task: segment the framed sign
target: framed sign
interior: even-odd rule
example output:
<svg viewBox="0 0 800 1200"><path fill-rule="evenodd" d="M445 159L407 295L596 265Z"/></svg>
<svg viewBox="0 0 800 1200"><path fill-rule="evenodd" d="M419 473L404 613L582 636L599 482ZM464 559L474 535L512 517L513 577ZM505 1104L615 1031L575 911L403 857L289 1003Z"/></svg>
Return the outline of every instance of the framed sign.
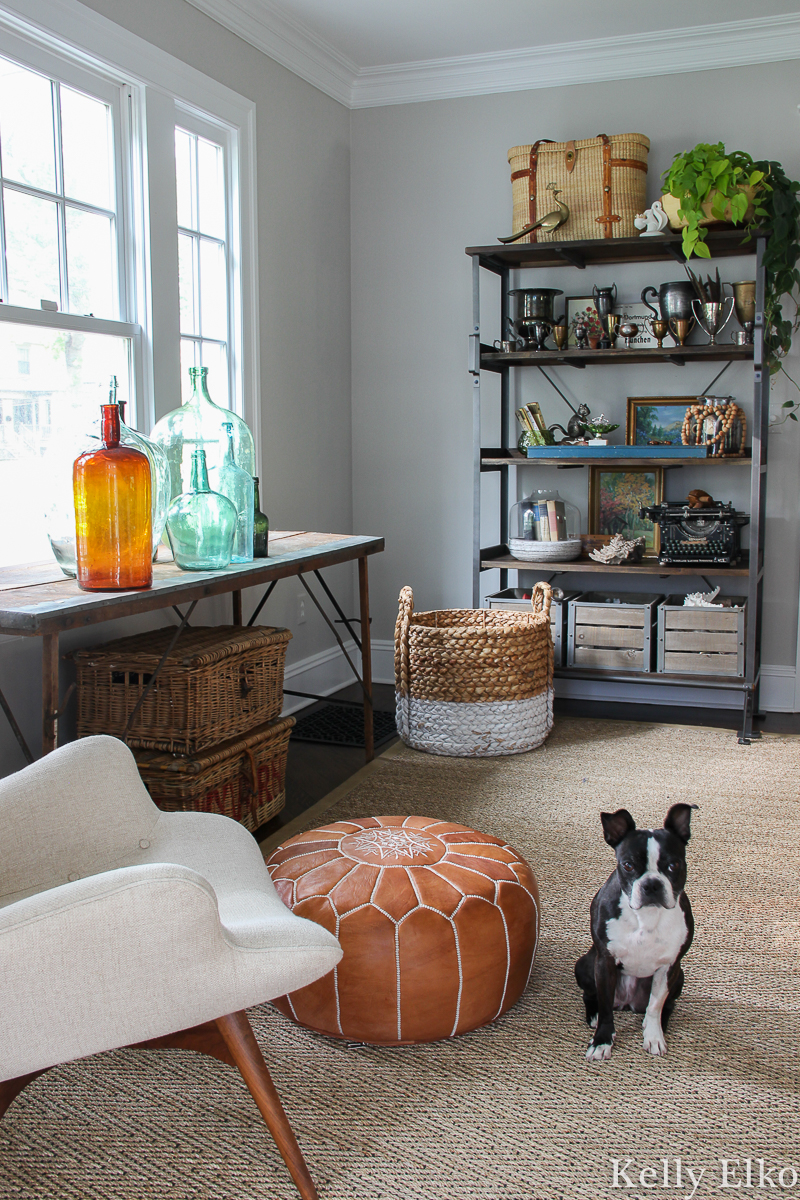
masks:
<svg viewBox="0 0 800 1200"><path fill-rule="evenodd" d="M646 324L646 319L653 316L651 310L642 302L624 302L618 301L613 312L619 315L621 324L625 322L632 322L638 325L639 331L635 337L631 339L630 349L657 348L657 342L650 332ZM624 339L618 336L615 340L615 348L623 348L625 344Z"/></svg>
<svg viewBox="0 0 800 1200"><path fill-rule="evenodd" d="M682 445L681 433L683 421L687 407L697 402L695 397L628 397L626 433L626 445Z"/></svg>
<svg viewBox="0 0 800 1200"><path fill-rule="evenodd" d="M662 467L644 466L613 468L593 465L590 469L589 496L589 534L621 535L627 539L645 538L645 557L658 556L660 546L659 527L648 520L639 517L639 507L661 503L663 495L663 471Z"/></svg>

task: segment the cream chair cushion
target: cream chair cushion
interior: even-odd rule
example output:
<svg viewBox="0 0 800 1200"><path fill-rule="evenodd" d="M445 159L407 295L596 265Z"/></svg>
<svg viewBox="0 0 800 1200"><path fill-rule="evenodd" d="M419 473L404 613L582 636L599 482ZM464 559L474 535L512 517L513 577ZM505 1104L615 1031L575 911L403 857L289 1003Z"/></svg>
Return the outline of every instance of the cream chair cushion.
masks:
<svg viewBox="0 0 800 1200"><path fill-rule="evenodd" d="M96 736L63 747L0 783L0 1000L4 1026L0 1049L0 1080L27 1074L61 1062L174 1032L262 1002L302 987L332 970L342 955L337 939L318 924L293 915L277 897L255 839L237 823L219 815L161 813L146 793L129 750L115 738Z"/></svg>

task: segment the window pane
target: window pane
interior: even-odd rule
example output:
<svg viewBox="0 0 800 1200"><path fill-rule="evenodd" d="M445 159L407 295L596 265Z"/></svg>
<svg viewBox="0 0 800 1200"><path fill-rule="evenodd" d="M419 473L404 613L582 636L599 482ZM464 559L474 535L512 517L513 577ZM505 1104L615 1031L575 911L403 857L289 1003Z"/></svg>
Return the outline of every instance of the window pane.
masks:
<svg viewBox="0 0 800 1200"><path fill-rule="evenodd" d="M114 224L112 219L66 207L67 262L69 289L69 312L113 319L117 316L114 299L116 293L114 263Z"/></svg>
<svg viewBox="0 0 800 1200"><path fill-rule="evenodd" d="M0 323L0 511L14 516L0 523L0 566L52 558L47 532L57 536L59 527L69 523L73 460L99 432L100 405L107 399L110 376L116 374L120 384L119 399L128 399L130 339L49 329L4 321Z"/></svg>
<svg viewBox="0 0 800 1200"><path fill-rule="evenodd" d="M209 392L213 401L222 407L229 408L227 354L227 348L210 342L200 342L201 365L209 368L207 381Z"/></svg>
<svg viewBox="0 0 800 1200"><path fill-rule="evenodd" d="M198 228L202 232L221 239L225 239L225 204L224 163L222 147L198 137L197 144L198 176L198 201L199 215Z"/></svg>
<svg viewBox="0 0 800 1200"><path fill-rule="evenodd" d="M20 193L6 187L4 192L9 304L39 308L41 299L60 301L57 214L55 203Z"/></svg>
<svg viewBox="0 0 800 1200"><path fill-rule="evenodd" d="M201 365L199 359L199 351L195 342L187 339L181 339L181 401L184 405L191 396L192 390L189 374L189 368Z"/></svg>
<svg viewBox="0 0 800 1200"><path fill-rule="evenodd" d="M195 334L199 332L198 325L197 302L197 286L194 247L194 240L191 236L184 234L179 234L178 240L179 248L179 283L180 305L180 329L182 333Z"/></svg>
<svg viewBox="0 0 800 1200"><path fill-rule="evenodd" d="M2 148L2 164L5 177L51 192L55 190L55 161L51 82L46 78L0 58L0 144Z"/></svg>
<svg viewBox="0 0 800 1200"><path fill-rule="evenodd" d="M201 331L203 336L226 341L227 333L226 265L224 247L218 243L201 238L199 242L200 277L200 305Z"/></svg>
<svg viewBox="0 0 800 1200"><path fill-rule="evenodd" d="M195 176L193 166L193 144L195 140L191 135L180 129L175 129L175 136L177 203L178 225L195 230L193 195L195 190Z"/></svg>
<svg viewBox="0 0 800 1200"><path fill-rule="evenodd" d="M111 115L110 106L61 85L60 89L62 141L64 172L64 195L106 209L114 209L113 152Z"/></svg>

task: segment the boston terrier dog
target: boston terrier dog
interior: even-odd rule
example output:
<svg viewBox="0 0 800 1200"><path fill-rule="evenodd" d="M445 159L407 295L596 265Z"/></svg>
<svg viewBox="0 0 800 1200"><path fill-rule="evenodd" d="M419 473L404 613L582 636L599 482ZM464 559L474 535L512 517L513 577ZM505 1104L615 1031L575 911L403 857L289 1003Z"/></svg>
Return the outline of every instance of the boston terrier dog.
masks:
<svg viewBox="0 0 800 1200"><path fill-rule="evenodd" d="M585 1057L590 1060L607 1060L611 1054L614 1037L614 1010L628 1009L643 1014L643 1047L653 1055L665 1055L666 1047L663 1030L685 981L680 962L692 943L694 925L690 903L683 889L686 881L686 846L690 837L691 805L680 803L670 807L661 830L636 829L634 820L626 809L600 814L606 841L616 851L617 867L591 903L592 948L576 963L575 974L578 986L583 989L587 1023L596 1030Z"/></svg>

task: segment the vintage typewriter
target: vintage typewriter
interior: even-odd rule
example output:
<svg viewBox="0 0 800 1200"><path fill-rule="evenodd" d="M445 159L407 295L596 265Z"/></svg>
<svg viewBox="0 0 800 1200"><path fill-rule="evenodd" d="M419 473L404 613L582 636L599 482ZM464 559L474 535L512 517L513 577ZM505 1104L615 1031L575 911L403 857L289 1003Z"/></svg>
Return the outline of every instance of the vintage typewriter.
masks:
<svg viewBox="0 0 800 1200"><path fill-rule="evenodd" d="M693 508L687 504L663 504L645 507L640 510L640 517L649 519L660 526L660 541L659 564L685 566L735 565L741 558L740 529L749 523L750 517L733 509L730 503L713 502L703 508Z"/></svg>

